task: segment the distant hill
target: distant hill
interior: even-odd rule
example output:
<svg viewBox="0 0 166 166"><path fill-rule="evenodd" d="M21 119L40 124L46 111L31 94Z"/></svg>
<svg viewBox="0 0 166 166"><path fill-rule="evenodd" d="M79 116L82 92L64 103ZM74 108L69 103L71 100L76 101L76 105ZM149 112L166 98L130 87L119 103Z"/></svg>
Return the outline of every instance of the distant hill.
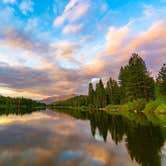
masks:
<svg viewBox="0 0 166 166"><path fill-rule="evenodd" d="M77 96L74 94L71 94L67 95L63 95L55 96L51 96L47 98L41 100L40 102L47 104L50 104L54 102L63 101L71 98Z"/></svg>

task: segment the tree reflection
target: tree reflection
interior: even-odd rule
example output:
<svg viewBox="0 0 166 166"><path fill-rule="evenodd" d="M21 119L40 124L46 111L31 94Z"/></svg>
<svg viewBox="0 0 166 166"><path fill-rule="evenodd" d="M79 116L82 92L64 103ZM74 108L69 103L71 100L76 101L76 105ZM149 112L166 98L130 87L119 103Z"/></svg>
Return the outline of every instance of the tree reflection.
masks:
<svg viewBox="0 0 166 166"><path fill-rule="evenodd" d="M163 145L164 143L164 139L162 135L160 127L151 125L146 126L138 125L135 124L133 127L129 128L128 129L126 132L127 133L126 144L128 151L132 159L134 159L138 162L143 166L160 166L161 164L160 149Z"/></svg>
<svg viewBox="0 0 166 166"><path fill-rule="evenodd" d="M110 133L111 136L113 141L117 144L121 142L124 139L126 143L126 146L130 155L132 160L136 160L140 165L145 166L159 166L161 165L161 161L160 150L163 145L165 140L163 134L162 136L161 127L159 126L153 125L153 124L143 117L143 123L138 122L119 115L109 115L101 111L94 112L86 111L80 111L66 110L68 111L60 110L67 113L77 118L85 120L90 120L90 124L91 130L92 135L95 136L97 129L98 129L100 136L102 136L104 141L106 142L108 133Z"/></svg>
<svg viewBox="0 0 166 166"><path fill-rule="evenodd" d="M12 114L19 115L29 114L35 111L39 110L39 108L33 108L23 107L19 108L11 107L3 107L5 108L0 108L0 115L8 115Z"/></svg>

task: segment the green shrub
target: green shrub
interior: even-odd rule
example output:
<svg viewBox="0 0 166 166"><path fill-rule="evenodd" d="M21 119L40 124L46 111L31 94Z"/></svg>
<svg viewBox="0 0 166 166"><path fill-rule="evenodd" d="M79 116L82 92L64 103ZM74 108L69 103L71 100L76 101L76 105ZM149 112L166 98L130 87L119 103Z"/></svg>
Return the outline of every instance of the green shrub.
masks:
<svg viewBox="0 0 166 166"><path fill-rule="evenodd" d="M107 105L105 108L106 111L119 111L119 105Z"/></svg>
<svg viewBox="0 0 166 166"><path fill-rule="evenodd" d="M154 100L147 103L145 99L137 99L139 100L135 100L122 105L109 105L105 107L106 111L136 111L134 110L138 111L136 112L143 111L147 113L166 113L166 105L163 101L158 99L159 100Z"/></svg>
<svg viewBox="0 0 166 166"><path fill-rule="evenodd" d="M151 113L155 111L160 104L161 106L161 101L159 100L153 100L155 101L150 101L150 102L146 104L144 111L148 113Z"/></svg>
<svg viewBox="0 0 166 166"><path fill-rule="evenodd" d="M139 99L134 101L133 100L133 105L135 109L135 110L140 111L141 111L145 108L146 102L146 100L144 99Z"/></svg>
<svg viewBox="0 0 166 166"><path fill-rule="evenodd" d="M120 111L136 111L134 110L138 111L142 111L145 107L146 103L146 100L144 99L137 99L139 100L135 100L131 102L129 102L125 104L120 106Z"/></svg>
<svg viewBox="0 0 166 166"><path fill-rule="evenodd" d="M156 108L155 113L166 113L166 104L162 104L160 105Z"/></svg>

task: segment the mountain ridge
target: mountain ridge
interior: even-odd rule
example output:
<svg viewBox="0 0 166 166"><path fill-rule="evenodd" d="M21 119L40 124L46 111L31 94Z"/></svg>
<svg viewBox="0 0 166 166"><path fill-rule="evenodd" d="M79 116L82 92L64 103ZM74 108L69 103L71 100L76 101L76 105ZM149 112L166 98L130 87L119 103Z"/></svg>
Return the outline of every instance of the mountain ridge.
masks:
<svg viewBox="0 0 166 166"><path fill-rule="evenodd" d="M67 94L69 95L65 95L53 96L48 97L41 100L39 101L46 104L50 104L54 102L63 101L71 98L77 96L76 94Z"/></svg>

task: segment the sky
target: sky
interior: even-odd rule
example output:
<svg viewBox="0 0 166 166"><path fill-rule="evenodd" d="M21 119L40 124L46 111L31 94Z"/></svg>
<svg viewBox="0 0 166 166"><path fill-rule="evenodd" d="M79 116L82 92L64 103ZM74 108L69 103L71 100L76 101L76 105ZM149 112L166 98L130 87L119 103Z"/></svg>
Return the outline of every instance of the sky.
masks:
<svg viewBox="0 0 166 166"><path fill-rule="evenodd" d="M88 82L95 82L100 78L107 80L110 76L117 80L120 67L126 64L132 53L137 52L145 61L149 71L152 76L156 77L157 73L164 62L166 63L166 0L75 0L0 0L0 95L9 96L18 96L29 97L35 99L41 99L50 96L69 94L87 94Z"/></svg>

